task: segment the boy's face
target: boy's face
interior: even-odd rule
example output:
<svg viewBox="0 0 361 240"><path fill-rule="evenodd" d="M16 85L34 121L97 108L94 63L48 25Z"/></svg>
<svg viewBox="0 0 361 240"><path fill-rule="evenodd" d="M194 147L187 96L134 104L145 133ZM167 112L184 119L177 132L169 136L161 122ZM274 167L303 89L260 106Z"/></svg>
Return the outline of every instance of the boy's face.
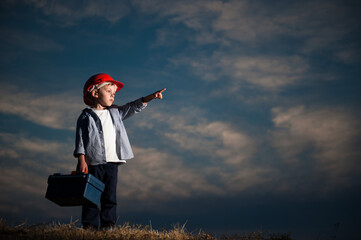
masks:
<svg viewBox="0 0 361 240"><path fill-rule="evenodd" d="M93 96L95 99L96 104L99 105L104 108L109 107L113 104L117 87L115 86L117 85L111 85L109 84L95 91Z"/></svg>

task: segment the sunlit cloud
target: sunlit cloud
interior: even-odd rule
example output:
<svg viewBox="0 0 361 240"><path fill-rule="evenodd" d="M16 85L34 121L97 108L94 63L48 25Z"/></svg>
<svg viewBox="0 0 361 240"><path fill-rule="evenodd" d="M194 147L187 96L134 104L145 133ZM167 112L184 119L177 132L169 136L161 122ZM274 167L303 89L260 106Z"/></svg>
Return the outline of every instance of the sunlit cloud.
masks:
<svg viewBox="0 0 361 240"><path fill-rule="evenodd" d="M46 179L38 174L20 166L8 166L0 170L0 190L2 194L0 198L0 208L2 212L14 214L14 216L23 214L24 211L28 212L27 208L40 210L42 208L41 205L36 203L35 199L38 201L45 196L46 184Z"/></svg>
<svg viewBox="0 0 361 240"><path fill-rule="evenodd" d="M179 149L191 152L196 155L201 156L206 156L211 160L218 160L220 157L226 163L232 165L242 165L244 161L248 160L252 157L255 141L247 134L241 131L231 124L226 122L216 121L208 121L203 115L201 110L195 107L183 108L176 111L164 109L152 109L152 114L145 116L151 120L145 120L141 119L139 126L153 129L162 139L166 139L166 143L171 143Z"/></svg>
<svg viewBox="0 0 361 240"><path fill-rule="evenodd" d="M9 167L9 168L1 170L0 179L2 186L1 188L3 193L8 193L14 191L21 192L25 192L29 194L40 195L44 195L44 191L46 184L46 178L45 180L33 172L26 171L26 169L22 169L18 167Z"/></svg>
<svg viewBox="0 0 361 240"><path fill-rule="evenodd" d="M75 94L71 93L61 93L53 95L39 94L31 92L27 92L26 90L20 90L13 86L8 86L6 89L1 87L0 91L1 95L0 108L0 112L7 114L13 114L40 125L56 129L62 129L75 130L76 120L81 111L84 107L81 97L75 97Z"/></svg>
<svg viewBox="0 0 361 240"><path fill-rule="evenodd" d="M15 165L25 167L46 174L53 171L70 171L75 169L76 161L72 155L73 147L74 147L73 142L69 139L59 141L43 139L35 137L23 136L20 134L13 134L0 132L0 140L2 144L0 147L1 159L3 163L5 162L13 166Z"/></svg>
<svg viewBox="0 0 361 240"><path fill-rule="evenodd" d="M136 156L134 159L128 161L127 165L120 167L120 172L119 189L118 194L123 198L147 200L148 203L154 203L160 201L166 201L175 197L180 198L187 198L207 193L219 193L223 192L219 187L208 183L203 172L184 163L184 161L181 157L173 155L165 151L161 151L153 148L144 148L134 147L134 151Z"/></svg>
<svg viewBox="0 0 361 240"><path fill-rule="evenodd" d="M208 58L204 57L196 58L189 58L187 57L171 60L175 65L184 64L189 64L193 71L204 80L209 82L214 81L219 81L226 82L229 93L237 93L242 87L253 88L258 88L261 90L265 90L272 91L282 89L290 85L301 84L301 80L306 76L309 68L308 63L302 58L297 56L287 57L244 56L235 56L231 54L221 53L215 53L212 57Z"/></svg>
<svg viewBox="0 0 361 240"><path fill-rule="evenodd" d="M65 213L69 214L68 211L57 209L49 202L45 198L45 194L47 186L47 179L49 175L59 172L59 173L68 174L75 169L76 163L76 159L71 155L73 144L69 142L51 141L34 137L29 137L7 133L0 133L0 139L1 143L0 150L0 157L1 163L7 166L0 169L0 191L3 193L0 198L0 204L2 212L17 214L22 214L30 212L35 209L39 214L43 214L47 213L54 217L66 215ZM26 219L19 219L23 221Z"/></svg>
<svg viewBox="0 0 361 240"><path fill-rule="evenodd" d="M358 120L350 112L341 108L333 107L307 108L302 105L288 109L274 108L272 111L274 115L273 120L276 128L272 133L274 138L272 143L278 150L286 163L295 167L307 166L309 171L316 171L314 176L321 174L331 182L337 185L348 183L348 176L352 176L356 172L361 169L356 165L360 155L358 147L360 133Z"/></svg>
<svg viewBox="0 0 361 240"><path fill-rule="evenodd" d="M163 156L173 162L173 158L185 165L183 170L181 167L176 167L178 174L171 174L171 176L182 175L185 173L193 173L197 168L197 176L202 178L195 182L192 176L186 177L194 183L188 187L190 192L196 182L202 183L198 192L207 192L210 194L222 195L223 191L215 191L215 189L221 189L225 191L235 192L239 192L256 187L267 182L272 182L274 178L278 178L272 167L254 163L254 154L259 141L237 127L229 123L220 121L210 121L205 118L200 110L195 107L185 108L174 111L166 109L153 108L151 114L146 116L146 121L141 116L137 117L138 127L151 129L155 133L155 137L162 143L157 151L167 153L172 152L171 156ZM164 172L169 171L169 163L166 164L162 163L156 165ZM191 155L193 160L184 158L184 155ZM207 179L206 183L203 179Z"/></svg>
<svg viewBox="0 0 361 240"><path fill-rule="evenodd" d="M254 167L250 161L255 147L255 141L247 134L239 130L230 123L218 121L207 121L197 108L192 109L184 109L180 112L152 110L152 114L145 116L150 119L145 121L140 118L139 127L154 128L154 135L160 134L163 139L177 146L179 151L186 151L201 158L208 158L209 165L201 171L197 170L198 164L189 164L182 156L168 151L162 152L153 148L142 148L135 146L137 161L140 165L130 171L136 180L125 179L124 182L131 184L127 190L122 192L122 196L129 196L133 198L164 199L174 196L187 198L197 193L221 194L227 182L234 182L225 188L244 189L260 182L258 178L265 170L260 167ZM66 93L37 97L35 93L14 90L9 93L3 91L4 100L1 104L5 105L3 112L17 115L46 127L65 129L74 129L76 118L82 105L72 105L77 99ZM42 139L1 133L3 146L0 150L2 156L11 158L21 162L21 166L49 173L67 171L74 170L76 162L72 155L73 145L69 142L48 141ZM237 179L253 175L252 181L237 183ZM213 174L221 180L217 183L211 183L207 180ZM150 193L156 188L158 194ZM72 113L71 118L62 119ZM44 119L45 114L52 117ZM159 166L155 169L152 164ZM185 116L183 112L190 112ZM58 98L65 99L59 102ZM53 159L47 164L48 159ZM138 169L144 169L137 173Z"/></svg>

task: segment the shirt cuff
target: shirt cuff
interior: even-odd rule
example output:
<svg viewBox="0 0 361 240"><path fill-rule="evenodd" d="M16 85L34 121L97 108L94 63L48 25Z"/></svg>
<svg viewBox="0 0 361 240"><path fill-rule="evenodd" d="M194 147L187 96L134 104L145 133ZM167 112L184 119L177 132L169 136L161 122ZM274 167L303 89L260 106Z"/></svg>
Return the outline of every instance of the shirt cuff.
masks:
<svg viewBox="0 0 361 240"><path fill-rule="evenodd" d="M137 100L137 107L143 109L147 106L148 103L145 103L143 99L143 97L141 97L141 98Z"/></svg>

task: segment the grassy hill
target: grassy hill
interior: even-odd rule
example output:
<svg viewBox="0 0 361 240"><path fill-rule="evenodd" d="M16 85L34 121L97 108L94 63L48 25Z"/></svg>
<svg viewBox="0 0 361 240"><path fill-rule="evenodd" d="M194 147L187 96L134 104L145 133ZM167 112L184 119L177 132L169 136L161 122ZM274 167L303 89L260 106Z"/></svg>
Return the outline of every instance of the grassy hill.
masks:
<svg viewBox="0 0 361 240"><path fill-rule="evenodd" d="M227 236L225 235L217 238L210 234L201 231L197 233L188 232L185 228L185 226L177 225L172 229L159 231L154 229L150 226L143 226L139 225L135 226L131 226L128 224L120 225L107 231L103 231L85 230L76 226L76 222L68 224L56 224L56 223L45 225L29 225L23 224L16 226L8 226L4 220L0 220L0 239L7 240L36 240L40 239L45 240L72 240L76 239L83 240L217 240L215 239L224 240L286 240L291 239L289 234L267 234L267 236L261 232L256 232L241 236Z"/></svg>

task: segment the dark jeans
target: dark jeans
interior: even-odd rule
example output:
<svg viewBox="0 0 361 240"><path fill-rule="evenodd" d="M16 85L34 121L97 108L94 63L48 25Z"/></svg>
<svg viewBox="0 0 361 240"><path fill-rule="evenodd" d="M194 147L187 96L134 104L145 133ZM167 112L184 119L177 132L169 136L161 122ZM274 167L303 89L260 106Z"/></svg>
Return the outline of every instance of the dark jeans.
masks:
<svg viewBox="0 0 361 240"><path fill-rule="evenodd" d="M82 209L82 223L84 228L90 228L99 229L99 219L100 221L100 227L103 228L110 227L115 225L117 219L116 214L116 205L117 207L116 194L118 170L119 163L108 163L106 164L91 166L89 164L89 173L93 175L100 180L105 184L105 188L103 193L101 197L101 208L95 205L84 205Z"/></svg>

